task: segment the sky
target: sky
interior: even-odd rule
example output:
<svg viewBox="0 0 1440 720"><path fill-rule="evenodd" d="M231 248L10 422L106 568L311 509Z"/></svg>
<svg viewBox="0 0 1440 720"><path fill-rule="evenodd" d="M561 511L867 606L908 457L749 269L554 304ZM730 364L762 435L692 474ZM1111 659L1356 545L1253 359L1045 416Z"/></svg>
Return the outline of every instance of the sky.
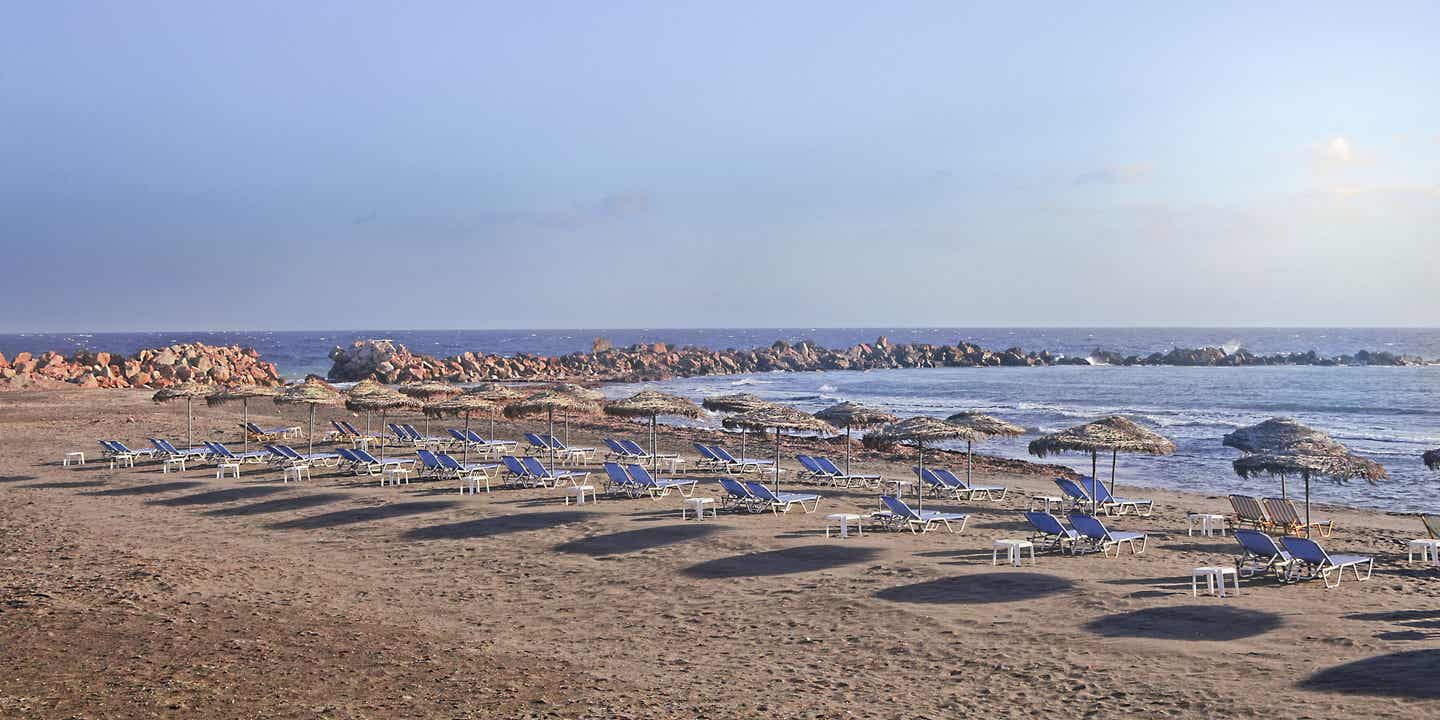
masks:
<svg viewBox="0 0 1440 720"><path fill-rule="evenodd" d="M648 2L56 2L10 4L0 34L0 332L218 329L1097 325L1436 325L1440 297L1440 93L1434 92L1440 3L1274 3Z"/></svg>

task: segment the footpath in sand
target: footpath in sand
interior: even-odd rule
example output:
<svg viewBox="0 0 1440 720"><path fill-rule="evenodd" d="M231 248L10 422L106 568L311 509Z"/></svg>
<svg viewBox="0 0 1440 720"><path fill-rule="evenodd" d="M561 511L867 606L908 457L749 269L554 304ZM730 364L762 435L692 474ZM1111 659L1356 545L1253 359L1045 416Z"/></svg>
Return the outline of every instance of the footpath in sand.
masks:
<svg viewBox="0 0 1440 720"><path fill-rule="evenodd" d="M1226 511L1224 498L1127 488L1157 500L1154 517L1108 520L1114 528L1150 532L1149 550L1117 559L1042 555L1033 567L991 566L991 540L1022 535L1029 494L1053 490L1042 475L991 474L979 479L1013 488L1005 502L927 502L927 506L973 513L963 535L874 533L826 539L824 514L875 510L873 491L826 488L818 514L725 514L705 522L681 521L679 500L610 500L576 507L555 490L504 490L462 497L450 480L381 488L375 479L319 472L310 482L282 484L276 470L247 465L240 478L217 479L211 465L166 475L150 462L115 471L95 459L97 438L182 437L184 406L154 405L139 391L7 393L0 412L0 718L486 717L634 718L865 717L1438 717L1440 709L1440 570L1405 563L1404 541L1424 534L1416 519L1327 507L1339 527L1328 550L1377 556L1375 578L1328 591L1318 582L1283 587L1272 580L1244 582L1238 598L1191 597L1190 569L1234 562L1234 539L1185 535L1185 511ZM236 417L227 408L197 408L197 437L235 437ZM905 478L906 464L867 456L859 470ZM82 467L59 466L67 450L84 450L92 459ZM595 427L574 428L574 444L600 445ZM661 450L694 454L668 432ZM262 423L287 419L251 408ZM506 424L502 437L537 427ZM708 478L699 494L719 495Z"/></svg>

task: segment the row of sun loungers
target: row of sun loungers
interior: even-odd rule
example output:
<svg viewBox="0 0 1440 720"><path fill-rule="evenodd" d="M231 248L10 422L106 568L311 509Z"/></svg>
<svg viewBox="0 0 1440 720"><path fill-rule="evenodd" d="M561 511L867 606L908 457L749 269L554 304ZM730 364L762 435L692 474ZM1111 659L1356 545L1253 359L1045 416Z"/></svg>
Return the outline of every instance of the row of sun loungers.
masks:
<svg viewBox="0 0 1440 720"><path fill-rule="evenodd" d="M1373 573L1374 559L1369 556L1338 554L1330 554L1317 542L1311 539L1292 536L1282 536L1278 540L1263 532L1251 529L1237 529L1234 534L1243 551L1237 563L1237 573L1244 577L1254 577L1272 573L1282 582L1319 578L1330 588L1339 586L1346 568L1351 568L1357 581L1369 579ZM1366 568L1364 576L1359 573L1362 566ZM1331 583L1332 574L1335 580Z"/></svg>
<svg viewBox="0 0 1440 720"><path fill-rule="evenodd" d="M1119 557L1122 547L1128 547L1132 555L1144 552L1148 539L1147 533L1111 530L1096 516L1077 510L1066 516L1070 524L1068 528L1055 516L1048 512L1036 511L1025 512L1025 516L1032 529L1030 540L1043 550L1082 554L1090 552L1100 552L1108 557L1111 549L1115 550L1115 557Z"/></svg>
<svg viewBox="0 0 1440 720"><path fill-rule="evenodd" d="M820 456L797 455L796 459L801 465L804 471L798 476L802 479L810 479L822 482L827 482L833 486L857 487L877 486L882 476L871 474L850 474L843 471L829 458Z"/></svg>
<svg viewBox="0 0 1440 720"><path fill-rule="evenodd" d="M1283 498L1265 498L1258 500L1254 497L1242 495L1230 495L1229 499L1235 512L1232 520L1236 526L1248 527L1268 532L1277 532L1287 534L1303 532L1307 527L1294 504L1290 500ZM1319 520L1312 520L1308 526L1318 530L1323 537L1329 537L1333 529L1333 522L1327 519Z"/></svg>

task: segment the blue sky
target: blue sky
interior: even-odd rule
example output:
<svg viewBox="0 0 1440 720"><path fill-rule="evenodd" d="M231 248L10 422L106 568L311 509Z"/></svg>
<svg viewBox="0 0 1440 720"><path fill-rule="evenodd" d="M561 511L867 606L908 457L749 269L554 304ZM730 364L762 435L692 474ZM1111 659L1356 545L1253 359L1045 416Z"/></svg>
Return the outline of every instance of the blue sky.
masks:
<svg viewBox="0 0 1440 720"><path fill-rule="evenodd" d="M1240 3L1181 9L1170 4L754 3L29 2L9 8L0 30L0 251L6 258L0 331L252 328L930 325L1435 325L1440 299L1440 94L1433 92L1440 7L1431 3Z"/></svg>

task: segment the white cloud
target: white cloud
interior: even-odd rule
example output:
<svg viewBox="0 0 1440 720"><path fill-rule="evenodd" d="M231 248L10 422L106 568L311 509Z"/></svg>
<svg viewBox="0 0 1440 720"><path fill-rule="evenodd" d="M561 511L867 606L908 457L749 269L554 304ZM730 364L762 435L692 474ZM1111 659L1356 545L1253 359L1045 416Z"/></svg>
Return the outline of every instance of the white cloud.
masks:
<svg viewBox="0 0 1440 720"><path fill-rule="evenodd" d="M1349 140L1343 136L1337 136L1330 139L1323 147L1323 153L1326 158L1333 161L1341 163L1350 163L1354 158L1354 152Z"/></svg>

